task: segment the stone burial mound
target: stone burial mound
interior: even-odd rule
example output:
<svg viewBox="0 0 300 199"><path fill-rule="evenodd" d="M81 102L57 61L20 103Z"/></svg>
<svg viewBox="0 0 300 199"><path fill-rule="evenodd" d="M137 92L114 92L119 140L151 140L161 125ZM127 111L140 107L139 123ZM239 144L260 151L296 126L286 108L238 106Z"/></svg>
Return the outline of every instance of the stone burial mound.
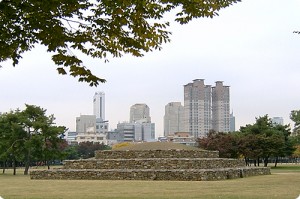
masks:
<svg viewBox="0 0 300 199"><path fill-rule="evenodd" d="M270 174L270 168L264 167L247 167L243 160L236 159L220 158L218 151L210 151L202 150L198 148L190 147L184 145L164 142L154 142L150 143L142 143L136 144L116 150L96 151L94 159L68 160L64 161L63 169L41 170L34 170L30 172L31 179L49 179L88 180L153 180L186 181L202 181L221 180L248 177L248 176L265 175Z"/></svg>

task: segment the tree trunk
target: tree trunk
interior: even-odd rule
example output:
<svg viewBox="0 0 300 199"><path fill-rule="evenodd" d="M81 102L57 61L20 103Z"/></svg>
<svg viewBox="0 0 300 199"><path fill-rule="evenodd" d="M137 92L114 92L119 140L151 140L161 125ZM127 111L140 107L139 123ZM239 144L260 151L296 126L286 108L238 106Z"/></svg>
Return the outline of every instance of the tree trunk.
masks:
<svg viewBox="0 0 300 199"><path fill-rule="evenodd" d="M249 166L249 163L246 157L244 158L246 166Z"/></svg>
<svg viewBox="0 0 300 199"><path fill-rule="evenodd" d="M50 162L48 161L46 161L48 170L50 170Z"/></svg>
<svg viewBox="0 0 300 199"><path fill-rule="evenodd" d="M16 160L14 158L12 163L13 165L13 175L16 175Z"/></svg>
<svg viewBox="0 0 300 199"><path fill-rule="evenodd" d="M278 159L278 157L276 157L275 162L275 167L277 167Z"/></svg>
<svg viewBox="0 0 300 199"><path fill-rule="evenodd" d="M25 166L24 175L28 175L29 174L30 160L30 150L29 148L26 154L25 160L24 164L25 162Z"/></svg>
<svg viewBox="0 0 300 199"><path fill-rule="evenodd" d="M3 164L5 165L3 165L3 169L2 173L4 174L5 173L6 165L6 159Z"/></svg>
<svg viewBox="0 0 300 199"><path fill-rule="evenodd" d="M257 161L258 168L260 165L260 158L258 156Z"/></svg>
<svg viewBox="0 0 300 199"><path fill-rule="evenodd" d="M267 167L268 163L268 157L265 157L264 162L264 167Z"/></svg>

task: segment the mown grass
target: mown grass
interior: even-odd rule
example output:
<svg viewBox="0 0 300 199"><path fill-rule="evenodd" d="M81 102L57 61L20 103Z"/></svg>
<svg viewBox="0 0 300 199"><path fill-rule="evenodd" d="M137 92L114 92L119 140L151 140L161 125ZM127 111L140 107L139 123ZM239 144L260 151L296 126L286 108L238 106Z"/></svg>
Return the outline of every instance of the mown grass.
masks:
<svg viewBox="0 0 300 199"><path fill-rule="evenodd" d="M164 199L168 198L177 199L185 198L226 199L271 199L275 198L282 199L293 199L299 196L300 192L300 177L299 166L278 165L276 169L271 169L273 175L261 176L221 181L155 181L108 181L86 180L30 180L29 176L22 175L23 170L19 171L18 175L13 176L11 170L7 170L5 174L0 174L0 196L6 199L19 199L23 198L32 199L44 199L59 198L64 199L83 198L96 199L100 198L127 199L131 198L135 199L139 198L150 199Z"/></svg>
<svg viewBox="0 0 300 199"><path fill-rule="evenodd" d="M272 171L277 173L278 171L279 173L286 172L300 172L300 164L280 164L280 165L276 167L274 166L271 167Z"/></svg>

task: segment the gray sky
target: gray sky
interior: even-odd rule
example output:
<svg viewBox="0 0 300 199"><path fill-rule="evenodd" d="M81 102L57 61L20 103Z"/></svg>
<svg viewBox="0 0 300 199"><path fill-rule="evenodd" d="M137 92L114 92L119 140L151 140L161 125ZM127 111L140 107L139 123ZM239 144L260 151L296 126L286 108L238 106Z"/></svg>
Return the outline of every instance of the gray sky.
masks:
<svg viewBox="0 0 300 199"><path fill-rule="evenodd" d="M84 62L96 74L106 79L107 83L101 85L96 88L90 87L84 83L79 83L73 77L57 75L56 67L51 60L51 55L46 53L46 49L40 46L25 54L17 67L12 67L10 62L2 63L3 68L0 69L0 112L5 112L17 108L24 109L25 103L41 106L47 110L47 114L55 114L57 125L63 125L75 131L75 118L82 114L92 114L92 99L95 91L103 91L106 95L106 118L109 122L111 129L116 128L117 123L129 120L129 107L136 103L146 103L150 108L150 113L152 120L156 125L156 136L163 136L163 124L164 108L167 103L177 101L183 102L183 86L195 79L205 79L206 84L213 85L219 80L230 86L231 100L231 107L236 117L236 128L255 122L255 117L267 114L271 117L283 117L286 124L291 123L289 116L291 110L300 110L300 35L293 34L293 30L300 30L300 0L242 0L244 1L221 11L218 17L211 19L197 19L184 26L171 22L171 43L165 44L162 50L148 53L143 58L136 58L129 56L111 60L108 64L99 59L84 58Z"/></svg>

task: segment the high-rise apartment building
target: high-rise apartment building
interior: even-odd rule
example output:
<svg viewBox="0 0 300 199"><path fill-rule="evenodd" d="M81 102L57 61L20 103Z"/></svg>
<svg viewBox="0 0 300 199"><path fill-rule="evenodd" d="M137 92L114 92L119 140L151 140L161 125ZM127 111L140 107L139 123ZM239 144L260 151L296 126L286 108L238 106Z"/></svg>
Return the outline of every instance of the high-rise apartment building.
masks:
<svg viewBox="0 0 300 199"><path fill-rule="evenodd" d="M222 81L217 81L215 86L213 87L212 88L212 129L216 131L217 132L229 132L230 130L230 97L229 86L224 86Z"/></svg>
<svg viewBox="0 0 300 199"><path fill-rule="evenodd" d="M189 83L184 86L184 103L185 115L184 119L185 127L186 131L188 132L196 138L198 137L202 137L206 136L211 128L211 85L205 85L203 79L194 79L193 83Z"/></svg>
<svg viewBox="0 0 300 199"><path fill-rule="evenodd" d="M149 107L145 104L135 104L130 107L130 123L134 123L139 121L142 122L149 123L151 122L150 111Z"/></svg>
<svg viewBox="0 0 300 199"><path fill-rule="evenodd" d="M105 93L103 92L96 92L93 98L93 113L96 117L97 119L101 119L103 122L105 119Z"/></svg>
<svg viewBox="0 0 300 199"><path fill-rule="evenodd" d="M216 86L206 85L204 83L204 79L196 79L191 83L184 85L184 108L185 112L184 121L186 131L188 132L196 138L199 137L206 137L210 130L214 130L218 132L230 132L230 103L229 86L224 86L222 81L217 81Z"/></svg>
<svg viewBox="0 0 300 199"><path fill-rule="evenodd" d="M164 136L168 137L166 136L172 135L177 132L183 132L185 131L184 124L184 106L182 106L180 102L170 102L165 106L164 125Z"/></svg>

